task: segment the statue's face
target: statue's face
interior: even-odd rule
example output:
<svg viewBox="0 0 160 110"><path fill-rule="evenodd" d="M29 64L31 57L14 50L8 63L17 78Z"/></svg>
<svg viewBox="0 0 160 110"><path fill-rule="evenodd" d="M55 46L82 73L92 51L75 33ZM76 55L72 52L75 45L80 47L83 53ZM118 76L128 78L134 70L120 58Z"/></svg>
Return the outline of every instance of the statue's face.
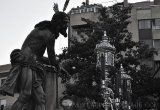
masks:
<svg viewBox="0 0 160 110"><path fill-rule="evenodd" d="M60 31L59 32L65 37L67 37L67 29L69 22L69 20L67 16L65 19L64 18L60 27Z"/></svg>

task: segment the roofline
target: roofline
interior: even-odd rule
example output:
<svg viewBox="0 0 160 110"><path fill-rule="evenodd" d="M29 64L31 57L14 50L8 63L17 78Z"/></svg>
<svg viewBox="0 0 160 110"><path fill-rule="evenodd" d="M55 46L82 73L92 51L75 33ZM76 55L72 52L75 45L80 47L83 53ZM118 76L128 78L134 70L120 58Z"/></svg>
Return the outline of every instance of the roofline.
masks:
<svg viewBox="0 0 160 110"><path fill-rule="evenodd" d="M9 72L3 72L5 73L0 73L0 78L7 77L9 74Z"/></svg>
<svg viewBox="0 0 160 110"><path fill-rule="evenodd" d="M92 5L82 6L77 6L76 8L72 8L71 10L82 9L85 7L85 8L89 8L93 6L102 6L102 4L90 4Z"/></svg>
<svg viewBox="0 0 160 110"><path fill-rule="evenodd" d="M7 71L1 71L0 74L3 73L9 72L9 70Z"/></svg>

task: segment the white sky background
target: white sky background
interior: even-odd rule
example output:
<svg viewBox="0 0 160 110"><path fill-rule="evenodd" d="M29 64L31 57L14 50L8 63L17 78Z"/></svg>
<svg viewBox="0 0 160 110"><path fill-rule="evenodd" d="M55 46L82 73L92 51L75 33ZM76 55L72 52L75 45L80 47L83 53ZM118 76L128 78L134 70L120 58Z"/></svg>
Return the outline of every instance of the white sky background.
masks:
<svg viewBox="0 0 160 110"><path fill-rule="evenodd" d="M51 20L52 17L54 13L53 8L53 2L58 3L59 5L59 10L61 10L62 11L65 0L0 0L0 65L9 64L10 62L10 54L12 50L18 48L20 49L22 44L27 36L37 23L44 20ZM61 52L61 48L63 47L67 47L68 43L68 38L63 38L63 36L60 36L56 41L55 48L56 54L62 53ZM104 6L108 6L112 5L117 2L116 1L116 0L89 0L90 1L89 3L91 4L96 3L100 3ZM80 6L82 2L85 2L85 0L70 0L69 4L66 11L64 12L68 12L71 8L75 7ZM145 0L129 0L129 3L139 2L142 1L147 1ZM119 2L121 2L124 0L117 0Z"/></svg>

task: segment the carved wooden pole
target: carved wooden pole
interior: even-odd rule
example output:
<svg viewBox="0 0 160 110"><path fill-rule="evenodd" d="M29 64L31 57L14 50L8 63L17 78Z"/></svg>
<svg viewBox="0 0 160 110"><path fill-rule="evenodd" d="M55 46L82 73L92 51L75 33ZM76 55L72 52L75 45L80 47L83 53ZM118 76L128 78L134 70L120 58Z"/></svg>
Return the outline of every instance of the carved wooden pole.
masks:
<svg viewBox="0 0 160 110"><path fill-rule="evenodd" d="M46 110L56 110L57 106L58 106L57 103L57 98L58 100L57 95L57 89L58 89L56 85L57 85L57 79L56 81L57 75L54 71L54 69L50 67L46 67L46 72L47 70L46 76L45 83L46 81L45 86L46 100Z"/></svg>

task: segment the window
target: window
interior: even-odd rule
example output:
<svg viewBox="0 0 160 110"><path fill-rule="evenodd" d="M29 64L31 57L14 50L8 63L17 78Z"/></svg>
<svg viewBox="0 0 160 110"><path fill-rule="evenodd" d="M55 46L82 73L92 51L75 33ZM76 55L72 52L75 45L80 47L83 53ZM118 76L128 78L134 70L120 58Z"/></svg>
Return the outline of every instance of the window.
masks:
<svg viewBox="0 0 160 110"><path fill-rule="evenodd" d="M89 8L88 11L90 12L94 12L94 6L93 8Z"/></svg>
<svg viewBox="0 0 160 110"><path fill-rule="evenodd" d="M94 8L95 7L91 8L91 11L94 12Z"/></svg>
<svg viewBox="0 0 160 110"><path fill-rule="evenodd" d="M84 11L87 12L87 8L85 8Z"/></svg>
<svg viewBox="0 0 160 110"><path fill-rule="evenodd" d="M148 44L151 48L152 46L152 40L140 40L142 41L146 44Z"/></svg>
<svg viewBox="0 0 160 110"><path fill-rule="evenodd" d="M139 20L139 40L144 42L144 43L149 45L151 48L153 46L152 35L151 21L152 20Z"/></svg>
<svg viewBox="0 0 160 110"><path fill-rule="evenodd" d="M99 8L96 8L96 12L99 12Z"/></svg>
<svg viewBox="0 0 160 110"><path fill-rule="evenodd" d="M147 60L141 60L141 64L143 65L144 64L150 66L148 67L153 67L154 61L153 63L153 59L152 61L150 57L150 61L149 59Z"/></svg>
<svg viewBox="0 0 160 110"><path fill-rule="evenodd" d="M160 66L160 61L154 61L154 69L157 70Z"/></svg>
<svg viewBox="0 0 160 110"><path fill-rule="evenodd" d="M73 12L78 13L78 10L76 10Z"/></svg>
<svg viewBox="0 0 160 110"><path fill-rule="evenodd" d="M155 22L156 26L160 26L160 19L155 19Z"/></svg>
<svg viewBox="0 0 160 110"><path fill-rule="evenodd" d="M90 12L91 10L91 8L87 8L87 12Z"/></svg>
<svg viewBox="0 0 160 110"><path fill-rule="evenodd" d="M77 35L77 30L73 28L72 33L74 34L72 35Z"/></svg>
<svg viewBox="0 0 160 110"><path fill-rule="evenodd" d="M150 29L140 29L139 32L139 38L140 40L147 39L152 39L152 30Z"/></svg>
<svg viewBox="0 0 160 110"><path fill-rule="evenodd" d="M74 14L76 12L72 10L71 9L71 14Z"/></svg>
<svg viewBox="0 0 160 110"><path fill-rule="evenodd" d="M6 105L6 99L0 99L0 104L1 108L0 109L3 110L4 110L4 108Z"/></svg>
<svg viewBox="0 0 160 110"><path fill-rule="evenodd" d="M87 8L87 12L91 11L90 10L90 8Z"/></svg>
<svg viewBox="0 0 160 110"><path fill-rule="evenodd" d="M152 21L152 25L153 29L160 29L160 19L153 19Z"/></svg>
<svg viewBox="0 0 160 110"><path fill-rule="evenodd" d="M151 25L150 20L140 20L139 23L139 29L150 29L151 27Z"/></svg>
<svg viewBox="0 0 160 110"><path fill-rule="evenodd" d="M81 12L82 13L85 11L82 9Z"/></svg>
<svg viewBox="0 0 160 110"><path fill-rule="evenodd" d="M156 50L160 50L160 39L155 39L154 42L154 46Z"/></svg>

